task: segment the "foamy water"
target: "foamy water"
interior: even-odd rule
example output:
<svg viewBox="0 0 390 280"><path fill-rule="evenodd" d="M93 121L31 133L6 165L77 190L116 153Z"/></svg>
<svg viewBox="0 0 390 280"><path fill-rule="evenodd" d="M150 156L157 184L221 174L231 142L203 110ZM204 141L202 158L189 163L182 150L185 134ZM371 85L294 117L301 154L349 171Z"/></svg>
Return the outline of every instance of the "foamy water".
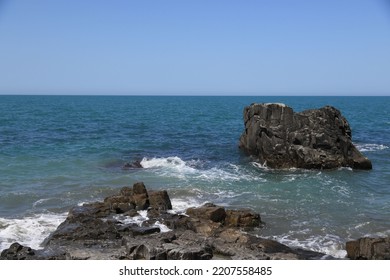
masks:
<svg viewBox="0 0 390 280"><path fill-rule="evenodd" d="M59 215L55 214L43 214L37 215L30 217L26 217L22 219L10 219L0 218L0 251L1 251L9 247L12 243L17 242L21 243L22 245L31 247L37 249L41 248L41 244L47 236L57 228L65 219L67 214L64 213Z"/></svg>
<svg viewBox="0 0 390 280"><path fill-rule="evenodd" d="M357 149L361 152L372 152L381 151L389 148L388 146L381 144L371 144L373 143L367 144L362 144L358 143L360 144L356 144Z"/></svg>

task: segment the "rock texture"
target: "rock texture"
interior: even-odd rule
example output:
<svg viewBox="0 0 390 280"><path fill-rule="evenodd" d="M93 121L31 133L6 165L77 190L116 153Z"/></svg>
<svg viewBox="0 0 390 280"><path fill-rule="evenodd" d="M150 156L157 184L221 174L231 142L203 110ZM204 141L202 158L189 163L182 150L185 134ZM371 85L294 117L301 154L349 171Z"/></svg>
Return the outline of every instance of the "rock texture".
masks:
<svg viewBox="0 0 390 280"><path fill-rule="evenodd" d="M372 163L359 152L352 142L352 136L351 129L347 121L335 107L327 106L319 109L307 110L300 113L294 113L293 109L283 104L275 103L253 104L244 109L244 115L245 129L240 138L239 147L247 153L257 158L263 164L271 168L331 169L341 167L350 167L356 169L372 169Z"/></svg>
<svg viewBox="0 0 390 280"><path fill-rule="evenodd" d="M373 238L365 237L354 241L350 241L346 243L347 256L351 259L379 260L390 260L390 237L382 238Z"/></svg>
<svg viewBox="0 0 390 280"><path fill-rule="evenodd" d="M44 249L36 250L15 243L1 253L0 259L128 259L144 259L157 260L170 259L174 260L219 259L318 259L323 258L325 254L304 250L290 248L275 241L261 238L250 234L250 230L262 226L261 216L248 209L228 209L209 203L197 208L190 208L184 213L175 213L171 211L172 207L167 191L147 191L143 183L137 183L130 187L123 187L118 194L108 197L102 202L89 203L71 209L66 219L44 242Z"/></svg>

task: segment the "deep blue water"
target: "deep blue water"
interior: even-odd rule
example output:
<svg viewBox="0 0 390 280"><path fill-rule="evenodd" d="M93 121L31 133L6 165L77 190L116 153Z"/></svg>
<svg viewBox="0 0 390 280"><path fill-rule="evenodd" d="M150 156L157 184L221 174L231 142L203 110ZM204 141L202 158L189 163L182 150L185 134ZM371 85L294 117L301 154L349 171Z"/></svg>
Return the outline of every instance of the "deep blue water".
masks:
<svg viewBox="0 0 390 280"><path fill-rule="evenodd" d="M16 240L35 248L61 222L70 207L83 202L97 200L115 192L120 187L142 180L150 189L168 189L176 211L209 201L229 207L248 207L260 213L266 227L257 231L258 235L274 238L287 244L318 250L337 256L343 256L345 241L367 235L390 235L390 97L252 97L102 96L0 96L0 251ZM238 140L243 128L242 112L244 107L254 102L283 102L297 111L331 105L339 108L351 125L354 144L373 162L373 171L354 171L347 169L328 171L309 171L299 170L279 171L260 168L238 150ZM145 169L133 170L122 170L123 163L141 160Z"/></svg>

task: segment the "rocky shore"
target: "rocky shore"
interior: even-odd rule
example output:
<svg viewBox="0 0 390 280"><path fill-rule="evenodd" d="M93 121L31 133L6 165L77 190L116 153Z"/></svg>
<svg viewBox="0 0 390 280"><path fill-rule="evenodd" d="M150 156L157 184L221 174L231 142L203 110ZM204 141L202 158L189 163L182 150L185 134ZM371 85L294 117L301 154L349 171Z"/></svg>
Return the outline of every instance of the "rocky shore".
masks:
<svg viewBox="0 0 390 280"><path fill-rule="evenodd" d="M317 252L296 248L291 248L273 240L265 239L251 234L252 230L263 225L260 215L248 209L227 209L213 204L207 203L200 207L187 209L184 213L175 213L172 209L170 198L166 191L147 191L143 183L139 182L130 187L123 187L118 194L106 198L101 202L90 203L75 207L70 210L66 219L43 243L43 249L34 249L15 243L0 253L0 260L77 260L98 259L107 260L124 259L137 260L141 259L154 260L208 260L212 259L265 260L276 260L281 259L288 260L333 259L330 256ZM390 259L390 238L365 238L347 242L346 248L349 259Z"/></svg>
<svg viewBox="0 0 390 280"><path fill-rule="evenodd" d="M123 187L118 194L106 198L101 202L90 203L75 207L70 210L66 220L43 242L43 249L36 250L15 243L1 253L0 259L71 259L75 260L94 259L139 259L162 260L167 259L176 260L241 259L320 259L328 257L321 253L300 249L288 247L275 241L261 238L251 234L251 230L264 225L259 214L247 209L228 209L209 203L197 208L189 208L183 213L175 213L172 209L170 198L166 191L151 191L146 189L143 183L139 182L130 187Z"/></svg>

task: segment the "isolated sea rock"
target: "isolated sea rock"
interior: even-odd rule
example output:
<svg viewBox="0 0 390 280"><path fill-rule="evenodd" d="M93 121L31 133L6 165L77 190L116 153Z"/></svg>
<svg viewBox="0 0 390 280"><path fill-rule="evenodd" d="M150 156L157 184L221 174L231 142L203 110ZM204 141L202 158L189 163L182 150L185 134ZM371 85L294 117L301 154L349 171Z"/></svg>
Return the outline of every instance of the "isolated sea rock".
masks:
<svg viewBox="0 0 390 280"><path fill-rule="evenodd" d="M140 160L136 160L132 162L126 162L122 167L122 169L127 170L144 168L143 167L141 164L141 161Z"/></svg>
<svg viewBox="0 0 390 280"><path fill-rule="evenodd" d="M88 203L71 209L66 219L43 243L43 249L35 250L15 243L1 253L0 259L69 259L73 260L96 259L113 260L118 259L179 260L240 259L318 259L323 258L325 254L299 249L291 248L274 241L261 238L250 234L252 229L263 226L260 215L248 209L228 209L211 203L207 203L199 207L187 209L184 213L171 212L172 206L167 191L148 191L142 182L138 182L131 187L123 187L118 193L108 197L101 202Z"/></svg>
<svg viewBox="0 0 390 280"><path fill-rule="evenodd" d="M379 260L390 260L390 237L382 238L375 238L365 237L354 241L350 241L346 243L347 257L351 259Z"/></svg>
<svg viewBox="0 0 390 280"><path fill-rule="evenodd" d="M319 109L307 110L296 114L291 107L278 103L268 103L258 104L254 103L244 109L243 115L245 128L240 138L239 147L248 154L254 156L261 164L265 164L267 167L280 169L289 168L320 169L332 169L342 167L350 167L354 169L372 169L371 161L362 155L352 143L352 133L348 122L335 107L327 106Z"/></svg>

